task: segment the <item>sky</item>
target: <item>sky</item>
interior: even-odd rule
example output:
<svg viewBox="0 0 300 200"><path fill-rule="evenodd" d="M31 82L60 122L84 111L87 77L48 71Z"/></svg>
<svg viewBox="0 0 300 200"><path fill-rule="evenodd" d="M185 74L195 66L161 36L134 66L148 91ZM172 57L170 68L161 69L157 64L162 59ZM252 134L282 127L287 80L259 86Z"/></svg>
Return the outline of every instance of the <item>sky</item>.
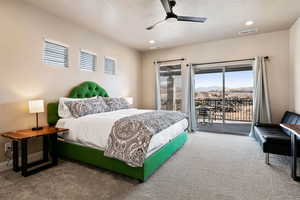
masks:
<svg viewBox="0 0 300 200"><path fill-rule="evenodd" d="M228 88L236 88L249 87L253 87L253 71L241 71L239 72L226 72L225 75L225 87ZM210 73L208 74L196 74L195 77L195 88L210 87L222 87L222 73Z"/></svg>

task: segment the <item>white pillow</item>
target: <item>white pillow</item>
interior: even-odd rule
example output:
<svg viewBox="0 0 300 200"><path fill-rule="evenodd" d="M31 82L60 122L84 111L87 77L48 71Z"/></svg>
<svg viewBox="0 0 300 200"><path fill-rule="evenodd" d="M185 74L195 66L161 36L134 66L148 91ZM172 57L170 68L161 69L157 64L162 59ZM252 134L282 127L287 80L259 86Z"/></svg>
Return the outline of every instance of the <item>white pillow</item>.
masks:
<svg viewBox="0 0 300 200"><path fill-rule="evenodd" d="M70 98L60 97L59 100L58 113L59 117L64 118L72 118L73 116L67 105L66 106L65 102L74 101L79 101L89 99L96 99L97 97L96 95L95 97L87 98Z"/></svg>

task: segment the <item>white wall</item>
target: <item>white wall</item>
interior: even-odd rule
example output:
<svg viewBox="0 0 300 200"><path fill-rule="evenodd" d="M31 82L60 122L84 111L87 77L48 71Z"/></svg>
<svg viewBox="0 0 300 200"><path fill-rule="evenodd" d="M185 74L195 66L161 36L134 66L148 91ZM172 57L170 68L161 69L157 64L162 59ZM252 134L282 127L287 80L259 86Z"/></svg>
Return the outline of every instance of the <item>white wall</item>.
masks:
<svg viewBox="0 0 300 200"><path fill-rule="evenodd" d="M140 96L141 68L141 54L137 51L127 47L97 33L91 32L85 28L71 23L21 1L15 0L0 0L0 22L1 26L0 41L0 132L33 127L35 123L34 115L28 114L28 100L39 98L44 99L46 102L57 101L60 96L66 96L73 87L86 80L95 81L105 88L111 96L132 96L137 107L141 102ZM44 38L55 40L69 45L70 67L64 68L43 65L42 60L43 42ZM96 53L98 57L98 62L96 72L88 72L79 70L79 49L82 48ZM104 56L109 56L117 59L117 76L112 76L103 73L103 64ZM8 142L0 137L0 163L3 159L4 142ZM46 113L41 115L41 123L46 125ZM35 147L39 145L29 145Z"/></svg>
<svg viewBox="0 0 300 200"><path fill-rule="evenodd" d="M270 60L267 67L272 115L275 122L279 121L284 111L289 110L289 75L288 71L289 59L289 31L280 31L271 33L257 35L217 41L202 43L174 48L151 51L143 53L143 59L142 80L143 84L142 95L142 104L144 108L154 108L154 72L153 61L157 59L162 60L168 59L181 58L183 57L187 59L187 62L196 63L219 61L252 58L256 56L269 56Z"/></svg>
<svg viewBox="0 0 300 200"><path fill-rule="evenodd" d="M296 113L300 113L300 62L300 17L291 28L290 31L290 75L291 73L290 82L290 89L291 97L290 106Z"/></svg>

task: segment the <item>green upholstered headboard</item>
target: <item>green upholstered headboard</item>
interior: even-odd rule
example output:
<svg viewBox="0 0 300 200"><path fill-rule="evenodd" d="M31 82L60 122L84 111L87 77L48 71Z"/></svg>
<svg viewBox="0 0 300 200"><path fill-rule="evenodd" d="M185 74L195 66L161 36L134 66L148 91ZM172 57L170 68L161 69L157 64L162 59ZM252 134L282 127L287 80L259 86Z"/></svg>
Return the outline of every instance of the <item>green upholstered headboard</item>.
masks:
<svg viewBox="0 0 300 200"><path fill-rule="evenodd" d="M96 83L94 82L87 81L82 83L78 86L72 89L69 95L67 96L70 98L88 98L96 96L108 97L108 95L106 91ZM47 109L48 113L47 112L48 120L48 124L51 126L57 125L56 124L59 119L58 112L58 102L54 102L56 103L50 103L47 105Z"/></svg>

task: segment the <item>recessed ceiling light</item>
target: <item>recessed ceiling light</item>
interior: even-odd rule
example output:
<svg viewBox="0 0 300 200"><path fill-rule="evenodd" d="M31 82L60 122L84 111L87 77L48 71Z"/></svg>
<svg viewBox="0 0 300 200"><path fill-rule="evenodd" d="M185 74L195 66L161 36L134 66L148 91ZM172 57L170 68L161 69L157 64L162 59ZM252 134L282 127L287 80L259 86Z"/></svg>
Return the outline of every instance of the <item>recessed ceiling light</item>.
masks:
<svg viewBox="0 0 300 200"><path fill-rule="evenodd" d="M156 42L154 40L150 40L149 42L150 44L154 44Z"/></svg>
<svg viewBox="0 0 300 200"><path fill-rule="evenodd" d="M254 23L253 21L252 21L248 21L244 24L248 26L255 24Z"/></svg>

